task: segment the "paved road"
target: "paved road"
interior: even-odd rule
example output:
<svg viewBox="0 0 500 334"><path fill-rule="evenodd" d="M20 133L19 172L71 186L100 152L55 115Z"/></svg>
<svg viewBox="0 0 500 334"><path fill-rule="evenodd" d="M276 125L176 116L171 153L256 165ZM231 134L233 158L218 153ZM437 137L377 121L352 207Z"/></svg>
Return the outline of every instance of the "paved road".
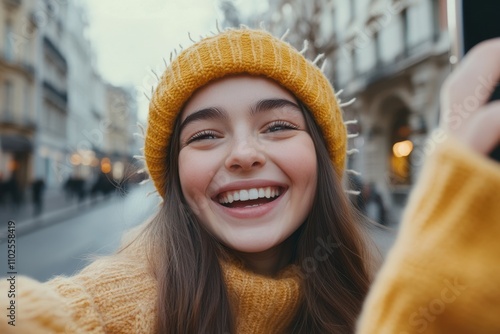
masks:
<svg viewBox="0 0 500 334"><path fill-rule="evenodd" d="M17 271L19 275L26 275L41 281L45 281L55 275L71 275L88 264L90 256L107 254L113 251L118 247L122 233L126 230L141 223L155 212L157 199L153 197L146 198L145 194L152 189L144 186L134 190L125 198L115 197L85 212L52 225L42 227L27 234L18 236L16 241L17 253ZM396 233L394 230L385 230L374 227L369 231L384 256L392 244ZM5 268L7 260L6 256L7 246L4 241L0 246L0 258L2 271L0 276L4 276L8 272Z"/></svg>
<svg viewBox="0 0 500 334"><path fill-rule="evenodd" d="M155 211L158 200L152 197L146 198L144 194L152 189L143 186L135 189L124 198L117 196L107 199L107 203L102 203L84 213L80 211L78 216L68 218L55 224L38 229L30 233L16 237L16 253L17 271L19 275L26 275L41 281L44 281L55 275L70 275L82 268L88 263L89 256L106 254L112 252L118 247L122 233L126 230L141 223ZM1 268L5 268L7 244L3 241L0 245L0 254ZM7 270L2 270L0 276L4 276Z"/></svg>

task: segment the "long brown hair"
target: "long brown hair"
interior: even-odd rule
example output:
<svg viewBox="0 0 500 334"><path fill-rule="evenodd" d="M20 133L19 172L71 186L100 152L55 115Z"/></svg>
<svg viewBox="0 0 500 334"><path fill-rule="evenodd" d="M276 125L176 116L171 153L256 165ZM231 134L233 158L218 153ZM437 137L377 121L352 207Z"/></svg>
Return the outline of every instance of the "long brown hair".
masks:
<svg viewBox="0 0 500 334"><path fill-rule="evenodd" d="M354 333L355 323L370 283L370 262L362 231L356 222L356 215L342 187L341 179L333 169L322 134L309 112L303 108L307 126L316 148L317 160L317 188L312 209L307 219L294 235L297 239L296 250L292 260L302 268L302 298L299 311L289 329L289 333ZM198 222L192 210L186 203L181 190L178 167L180 121L178 116L169 146L166 181L165 200L158 213L144 230L149 247L148 251L153 272L158 282L157 317L157 332L162 333L235 333L235 322L219 260L226 250ZM323 255L318 256L318 247L323 247Z"/></svg>
<svg viewBox="0 0 500 334"><path fill-rule="evenodd" d="M308 111L303 107L305 119L308 125L311 138L315 144L317 159L317 188L311 212L303 225L297 245L297 262L307 274L303 281L303 294L304 298L290 332L295 333L354 333L355 323L370 284L371 278L370 269L373 263L369 255L365 236L360 225L361 219L354 209L342 187L341 180L333 169L324 140L319 128ZM318 246L322 246L329 256L318 256L317 252Z"/></svg>

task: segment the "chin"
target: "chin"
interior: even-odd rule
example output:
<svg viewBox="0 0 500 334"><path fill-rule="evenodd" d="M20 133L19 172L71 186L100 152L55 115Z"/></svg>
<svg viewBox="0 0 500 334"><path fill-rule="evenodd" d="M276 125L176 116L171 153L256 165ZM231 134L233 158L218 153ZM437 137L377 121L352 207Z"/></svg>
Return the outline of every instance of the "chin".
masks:
<svg viewBox="0 0 500 334"><path fill-rule="evenodd" d="M230 249L238 252L249 253L260 253L268 251L282 244L284 240L271 238L263 238L261 234L257 236L247 236L244 238L239 237L237 238L227 238L223 243Z"/></svg>

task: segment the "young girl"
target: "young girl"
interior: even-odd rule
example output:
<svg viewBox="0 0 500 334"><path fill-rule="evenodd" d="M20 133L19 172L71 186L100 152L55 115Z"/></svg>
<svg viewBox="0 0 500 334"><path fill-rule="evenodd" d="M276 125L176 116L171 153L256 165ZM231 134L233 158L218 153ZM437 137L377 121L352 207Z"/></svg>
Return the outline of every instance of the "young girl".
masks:
<svg viewBox="0 0 500 334"><path fill-rule="evenodd" d="M151 102L145 154L149 172L159 193L165 199L163 208L145 231L154 263L152 270L159 287L157 328L161 332L217 333L232 332L270 333L274 332L301 333L352 332L370 281L366 250L341 183L346 152L346 132L333 90L320 69L287 44L263 31L231 30L203 40L181 53L165 72Z"/></svg>
<svg viewBox="0 0 500 334"><path fill-rule="evenodd" d="M19 313L16 328L0 322L2 333L243 333L353 333L370 283L372 265L358 224L342 185L347 147L347 136L340 109L332 87L315 63L307 60L287 43L259 30L235 29L202 40L180 53L167 68L151 100L145 146L145 157L149 173L163 202L157 214L138 231L133 231L117 254L97 260L72 278L57 277L44 285L22 277L18 282ZM469 263L463 255L464 235L449 233L457 227L456 206L446 200L446 194L453 194L463 206L468 204L488 186L500 186L499 172L482 156L467 160L461 146L451 141L430 165L446 167L425 177L405 218L418 223L406 227L378 280L363 313L359 331L363 333L384 333L421 332L433 326L439 332L456 332L466 303L479 300L474 294L447 306L456 321L452 324L418 314L412 318L412 314L439 297L439 288L451 273L465 279L453 287L465 296L462 284L473 290L470 276L460 276L455 262ZM461 218L492 223L497 211L486 201L472 210L461 210ZM430 243L424 243L429 222L440 219L446 217ZM469 185L480 184L462 191L449 187L451 174ZM477 269L500 279L500 272L476 265ZM474 168L481 170L479 176L470 176L462 172ZM493 328L495 319L491 318L487 328ZM498 246L491 244L489 250L498 250Z"/></svg>

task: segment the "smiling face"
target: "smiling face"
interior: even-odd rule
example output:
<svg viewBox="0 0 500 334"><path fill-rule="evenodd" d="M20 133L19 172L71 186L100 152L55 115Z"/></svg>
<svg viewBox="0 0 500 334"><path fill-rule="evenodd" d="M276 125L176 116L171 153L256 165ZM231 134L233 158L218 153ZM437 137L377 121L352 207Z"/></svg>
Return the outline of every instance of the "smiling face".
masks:
<svg viewBox="0 0 500 334"><path fill-rule="evenodd" d="M179 166L179 174L183 195L202 225L226 246L240 252L255 253L278 248L305 220L312 206L316 187L316 172L317 162L314 144L308 132L304 117L293 95L276 83L265 78L242 75L218 80L197 91L186 104L181 119Z"/></svg>

